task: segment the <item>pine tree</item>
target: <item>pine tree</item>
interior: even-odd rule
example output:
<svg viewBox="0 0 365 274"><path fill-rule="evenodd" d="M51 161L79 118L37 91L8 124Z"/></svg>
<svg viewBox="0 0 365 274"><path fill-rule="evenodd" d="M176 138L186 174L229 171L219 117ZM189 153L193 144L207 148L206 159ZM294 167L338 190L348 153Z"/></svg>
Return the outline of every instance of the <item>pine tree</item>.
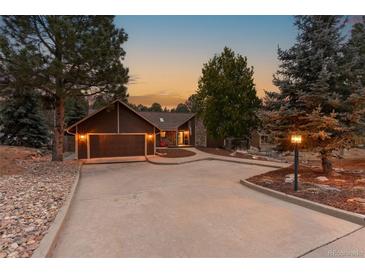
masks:
<svg viewBox="0 0 365 274"><path fill-rule="evenodd" d="M179 103L174 111L174 112L181 113L188 113L189 111L188 106L184 103Z"/></svg>
<svg viewBox="0 0 365 274"><path fill-rule="evenodd" d="M63 161L64 111L64 106L66 98L73 97L81 92L85 96L108 94L108 97L125 99L127 95L128 69L123 66L125 52L122 46L128 37L122 28L118 28L113 24L114 16L1 16L2 22L0 26L0 75L5 75L9 80L9 84L0 86L1 93L9 93L17 87L21 87L31 90L48 98L55 112L55 119L52 160Z"/></svg>
<svg viewBox="0 0 365 274"><path fill-rule="evenodd" d="M25 146L35 147L38 148L44 145L46 145L49 139L49 132L44 118L40 110L38 98L33 95L29 92L20 92L18 91L12 96L6 98L0 110L0 131L3 135L0 137L0 141L4 144L8 145Z"/></svg>
<svg viewBox="0 0 365 274"><path fill-rule="evenodd" d="M299 33L294 46L287 50L278 49L278 58L280 62L279 69L274 77L274 84L279 87L280 93L276 96L270 95L265 97L266 119L266 125L274 134L282 149L288 149L290 145L289 138L292 133L298 133L304 136L304 147L320 152L323 171L328 175L332 170L331 156L333 151L351 146L354 128L358 125L361 111L364 107L364 96L363 91L353 89L347 81L350 81L347 69L350 60L343 59L343 40L342 32L344 18L340 16L297 16L294 21Z"/></svg>
<svg viewBox="0 0 365 274"><path fill-rule="evenodd" d="M88 113L88 103L86 99L82 97L71 97L66 99L65 104L65 123L67 127L75 123L86 116Z"/></svg>
<svg viewBox="0 0 365 274"><path fill-rule="evenodd" d="M162 112L163 110L161 104L160 104L156 102L154 102L149 109L149 111L158 112Z"/></svg>
<svg viewBox="0 0 365 274"><path fill-rule="evenodd" d="M240 138L246 138L250 137L252 130L257 127L259 120L257 116L257 112L261 103L256 94L256 90L253 77L253 67L248 67L247 58L235 53L232 49L225 47L223 51L220 55L216 55L203 66L202 75L199 80L197 94L194 100L195 106L199 106L198 113L201 117L206 128L211 136L221 138L231 137Z"/></svg>

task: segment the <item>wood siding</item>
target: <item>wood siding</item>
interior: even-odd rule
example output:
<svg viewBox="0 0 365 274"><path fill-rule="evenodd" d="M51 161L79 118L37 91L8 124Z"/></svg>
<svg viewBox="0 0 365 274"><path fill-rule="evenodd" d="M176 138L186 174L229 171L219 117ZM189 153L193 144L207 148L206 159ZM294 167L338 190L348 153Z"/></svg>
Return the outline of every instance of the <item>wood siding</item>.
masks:
<svg viewBox="0 0 365 274"><path fill-rule="evenodd" d="M149 123L137 114L119 102L115 102L114 104L85 120L77 125L78 134L107 133L140 133L147 134L147 153L149 155L154 155L154 138L150 139L148 135L154 134L154 126ZM95 155L114 154L105 150L105 145L99 145L102 139L95 137L97 135L90 135L90 157ZM77 145L79 159L87 159L87 142L86 138L83 140L78 140ZM117 140L125 140L131 142L129 138L110 137L112 138L105 137L104 141L107 142L112 141L111 146L115 146L114 142ZM102 151L98 154L92 146L97 145ZM142 144L138 141L133 145L137 152L142 148L136 148L136 144ZM136 137L139 141L140 136L133 135L131 138ZM118 152L124 151L124 148L120 147ZM102 157L114 157L112 156L99 156ZM143 152L145 148L143 140ZM119 131L118 128L118 119L119 121ZM118 156L124 156L123 154ZM119 114L119 120L118 117L118 112ZM143 139L144 141L144 134Z"/></svg>

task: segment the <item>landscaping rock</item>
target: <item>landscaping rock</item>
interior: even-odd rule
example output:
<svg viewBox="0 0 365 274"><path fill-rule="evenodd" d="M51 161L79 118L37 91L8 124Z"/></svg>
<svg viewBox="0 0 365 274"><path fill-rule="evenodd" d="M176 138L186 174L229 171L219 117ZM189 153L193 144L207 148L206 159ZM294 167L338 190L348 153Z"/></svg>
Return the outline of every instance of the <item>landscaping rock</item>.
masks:
<svg viewBox="0 0 365 274"><path fill-rule="evenodd" d="M364 191L365 193L365 186L356 186L351 189L353 191Z"/></svg>
<svg viewBox="0 0 365 274"><path fill-rule="evenodd" d="M347 202L352 203L358 203L363 205L361 206L365 206L365 200L364 198L356 197L355 198L351 198L347 200Z"/></svg>
<svg viewBox="0 0 365 274"><path fill-rule="evenodd" d="M294 174L287 174L285 177L285 183L293 183L294 181ZM298 177L300 177L300 174L298 174Z"/></svg>
<svg viewBox="0 0 365 274"><path fill-rule="evenodd" d="M311 187L312 188L307 188L302 191L304 192L308 192L317 194L320 193L320 189L319 188Z"/></svg>
<svg viewBox="0 0 365 274"><path fill-rule="evenodd" d="M317 187L322 191L329 191L340 192L341 190L335 187L329 186L330 185L320 184L315 184L316 188Z"/></svg>
<svg viewBox="0 0 365 274"><path fill-rule="evenodd" d="M361 179L357 179L356 178L355 183L360 184L365 184L365 178L359 178Z"/></svg>
<svg viewBox="0 0 365 274"><path fill-rule="evenodd" d="M329 180L327 177L323 176L319 176L315 178L317 180L321 182L325 182Z"/></svg>
<svg viewBox="0 0 365 274"><path fill-rule="evenodd" d="M63 162L51 162L49 156L41 158L21 160L18 161L22 169L22 174L0 175L0 191L2 194L0 202L0 257L30 257L39 244L66 199L77 174L78 166L76 162L67 161Z"/></svg>

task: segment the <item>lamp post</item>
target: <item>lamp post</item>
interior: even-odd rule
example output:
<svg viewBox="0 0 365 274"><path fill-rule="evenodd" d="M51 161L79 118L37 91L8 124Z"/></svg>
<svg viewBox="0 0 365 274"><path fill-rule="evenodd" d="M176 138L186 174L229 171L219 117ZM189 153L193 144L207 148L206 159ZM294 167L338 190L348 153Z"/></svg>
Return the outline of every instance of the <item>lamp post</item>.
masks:
<svg viewBox="0 0 365 274"><path fill-rule="evenodd" d="M291 137L291 143L294 144L294 191L297 191L298 189L298 174L299 156L298 146L302 141L302 136L297 134L293 134Z"/></svg>

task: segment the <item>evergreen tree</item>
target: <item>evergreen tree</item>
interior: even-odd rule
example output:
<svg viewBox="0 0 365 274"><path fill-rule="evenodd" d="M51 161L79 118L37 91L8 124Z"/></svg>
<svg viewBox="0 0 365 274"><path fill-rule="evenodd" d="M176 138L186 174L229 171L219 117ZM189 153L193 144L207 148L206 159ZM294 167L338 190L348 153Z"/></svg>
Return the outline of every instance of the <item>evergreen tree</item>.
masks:
<svg viewBox="0 0 365 274"><path fill-rule="evenodd" d="M186 104L182 103L179 103L176 108L175 110L174 108L174 112L181 113L188 113L189 111L189 110Z"/></svg>
<svg viewBox="0 0 365 274"><path fill-rule="evenodd" d="M344 52L343 63L346 69L348 70L344 70L346 73L342 80L344 84L344 88L348 94L354 93L351 95L359 97L364 96L365 82L365 16L363 16L362 21L354 24L351 31L351 36L344 48ZM355 135L359 135L364 139L365 131L365 114L363 114L358 124L354 133ZM359 104L359 108L363 105ZM352 105L347 107L353 107Z"/></svg>
<svg viewBox="0 0 365 274"><path fill-rule="evenodd" d="M192 94L187 100L185 103L185 104L187 107L189 112L195 113L199 113L199 112L201 108L199 105L199 102L197 94Z"/></svg>
<svg viewBox="0 0 365 274"><path fill-rule="evenodd" d="M149 109L149 111L157 112L161 112L163 111L162 107L159 103L155 102L156 103L153 103Z"/></svg>
<svg viewBox="0 0 365 274"><path fill-rule="evenodd" d="M361 112L364 107L364 96L363 91L348 88L348 74L346 68L349 60L343 60L343 39L341 35L343 16L297 16L294 21L299 33L294 46L287 50L278 49L278 58L280 62L279 69L274 77L274 83L280 90L279 95L267 94L264 101L266 111L265 115L266 125L274 134L282 149L288 149L290 145L289 138L292 133L303 134L305 147L320 152L323 171L328 174L332 171L331 155L334 150L345 148L351 145L354 127L358 125Z"/></svg>
<svg viewBox="0 0 365 274"><path fill-rule="evenodd" d="M198 83L197 99L199 107L199 113L207 130L212 136L223 138L227 137L246 138L250 137L252 130L257 127L259 121L257 115L258 108L260 107L260 101L257 96L253 76L253 68L248 66L247 62L247 58L235 53L230 49L226 47L220 55L216 55L203 66L202 75Z"/></svg>
<svg viewBox="0 0 365 274"><path fill-rule="evenodd" d="M6 97L5 101L4 101L0 110L0 132L3 134L0 138L1 143L9 145L36 147L38 148L47 144L49 137L48 128L40 110L38 98L28 92L21 92L17 91L13 96Z"/></svg>
<svg viewBox="0 0 365 274"><path fill-rule="evenodd" d="M85 117L88 113L88 103L86 99L82 97L70 97L66 99L65 104L65 122L67 127L75 123Z"/></svg>
<svg viewBox="0 0 365 274"><path fill-rule="evenodd" d="M128 81L128 70L122 64L125 54L122 45L127 39L127 35L122 28L116 28L113 22L115 16L2 16L2 23L0 27L0 74L5 76L10 80L8 84L0 87L3 93L8 93L20 86L46 96L52 104L55 111L55 121L52 160L63 160L64 112L64 104L66 99L80 93L86 96L101 94L108 94L108 97L125 99L127 94L125 85Z"/></svg>

